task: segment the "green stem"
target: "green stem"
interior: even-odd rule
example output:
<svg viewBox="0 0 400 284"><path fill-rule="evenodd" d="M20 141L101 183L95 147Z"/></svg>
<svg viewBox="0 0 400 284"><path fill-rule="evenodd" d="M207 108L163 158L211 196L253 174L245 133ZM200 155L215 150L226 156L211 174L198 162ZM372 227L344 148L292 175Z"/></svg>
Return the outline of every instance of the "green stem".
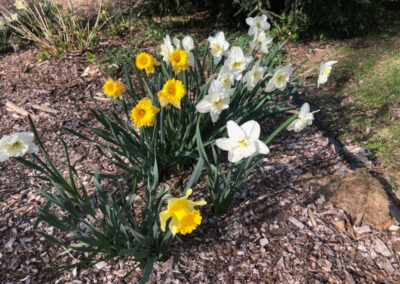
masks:
<svg viewBox="0 0 400 284"><path fill-rule="evenodd" d="M283 123L267 138L264 143L267 144L269 144L273 139L278 134L284 129L297 118L297 114L295 114Z"/></svg>

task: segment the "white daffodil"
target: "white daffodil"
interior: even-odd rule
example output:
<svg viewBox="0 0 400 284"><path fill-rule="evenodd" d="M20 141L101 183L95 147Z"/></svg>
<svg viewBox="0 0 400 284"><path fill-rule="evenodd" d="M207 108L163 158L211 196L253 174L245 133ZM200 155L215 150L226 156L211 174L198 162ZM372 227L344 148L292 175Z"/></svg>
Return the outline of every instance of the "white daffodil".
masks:
<svg viewBox="0 0 400 284"><path fill-rule="evenodd" d="M22 0L16 0L14 5L18 10L22 10L26 9L26 2Z"/></svg>
<svg viewBox="0 0 400 284"><path fill-rule="evenodd" d="M329 61L325 63L321 63L320 68L320 72L319 74L317 87L319 87L319 85L321 85L327 82L328 78L332 68L332 65L337 63L337 61Z"/></svg>
<svg viewBox="0 0 400 284"><path fill-rule="evenodd" d="M9 17L11 21L17 21L18 19L18 14L16 13L11 13Z"/></svg>
<svg viewBox="0 0 400 284"><path fill-rule="evenodd" d="M259 34L254 36L254 38L250 43L251 50L252 48L258 47L260 51L264 53L264 54L268 54L268 45L274 40L270 37L267 37L264 31Z"/></svg>
<svg viewBox="0 0 400 284"><path fill-rule="evenodd" d="M291 123L287 128L287 130L294 130L294 132L298 132L305 128L306 126L311 125L314 118L313 114L319 111L319 110L312 112L310 112L310 107L308 103L304 103L299 111L298 118Z"/></svg>
<svg viewBox="0 0 400 284"><path fill-rule="evenodd" d="M217 79L220 83L221 82L223 89L229 89L234 83L234 77L228 66L224 66L226 65L222 66L219 72Z"/></svg>
<svg viewBox="0 0 400 284"><path fill-rule="evenodd" d="M231 120L227 122L227 130L229 138L221 138L216 140L216 145L223 150L228 151L228 160L233 163L239 161L244 158L259 154L269 154L269 149L263 142L259 140L260 132L260 126L256 121L252 120L247 122L240 126L239 126L233 121Z"/></svg>
<svg viewBox="0 0 400 284"><path fill-rule="evenodd" d="M263 14L260 18L260 16L253 17L255 18L249 17L246 20L246 22L250 27L248 31L248 35L256 35L270 28L270 24L267 21L267 16Z"/></svg>
<svg viewBox="0 0 400 284"><path fill-rule="evenodd" d="M212 80L208 93L196 106L196 110L201 113L207 113L209 112L211 116L212 122L216 122L221 112L229 107L230 98L235 90L233 89L224 89L221 83L217 80Z"/></svg>
<svg viewBox="0 0 400 284"><path fill-rule="evenodd" d="M290 63L288 65L276 71L272 78L269 81L266 87L266 92L271 92L275 90L276 89L278 89L282 91L284 90L289 79L293 72L293 69Z"/></svg>
<svg viewBox="0 0 400 284"><path fill-rule="evenodd" d="M167 36L163 39L163 43L160 48L160 53L163 57L163 61L167 63L168 64L170 64L170 56L171 54L174 50L174 48L171 42L170 37L169 35L165 35Z"/></svg>
<svg viewBox="0 0 400 284"><path fill-rule="evenodd" d="M182 46L188 56L188 62L189 66L194 66L195 62L194 56L192 52L192 51L194 48L194 43L193 39L189 36L186 36L182 41ZM181 49L180 41L176 38L174 38L173 41L176 47L176 48Z"/></svg>
<svg viewBox="0 0 400 284"><path fill-rule="evenodd" d="M0 140L0 162L3 162L7 160L11 157L18 157L22 156L27 153L35 153L38 151L38 147L33 143L34 136L32 132L22 132L4 136Z"/></svg>
<svg viewBox="0 0 400 284"><path fill-rule="evenodd" d="M258 60L251 70L247 72L243 78L243 82L245 82L249 91L252 91L259 81L260 81L267 69L266 67L260 67L261 60Z"/></svg>
<svg viewBox="0 0 400 284"><path fill-rule="evenodd" d="M233 75L235 80L240 80L242 76L243 71L250 62L251 61L251 57L245 57L241 48L236 46L232 47L228 57L226 61L225 60L225 65L229 68Z"/></svg>
<svg viewBox="0 0 400 284"><path fill-rule="evenodd" d="M226 57L229 46L229 44L225 39L225 37L223 32L218 32L215 37L209 37L208 40L210 44L211 53L213 57L214 61L214 64L217 65L225 54Z"/></svg>

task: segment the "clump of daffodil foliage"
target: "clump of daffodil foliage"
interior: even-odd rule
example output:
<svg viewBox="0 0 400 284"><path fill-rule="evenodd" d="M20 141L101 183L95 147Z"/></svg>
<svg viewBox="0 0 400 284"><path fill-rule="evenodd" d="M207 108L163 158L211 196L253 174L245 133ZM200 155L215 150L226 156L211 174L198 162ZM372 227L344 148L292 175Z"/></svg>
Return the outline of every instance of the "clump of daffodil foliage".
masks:
<svg viewBox="0 0 400 284"><path fill-rule="evenodd" d="M245 20L250 27L248 33L254 39L245 46L231 46L221 31L208 38L207 44L201 53L189 35L180 40L166 35L157 54L140 53L130 59L136 80L134 85L126 68L126 85L120 80L106 80L103 92L111 98L108 111L96 107L90 111L101 127L86 126L95 136L86 136L73 129L67 129L72 133L96 145L101 154L117 167L116 174L102 175L95 170L92 175L96 191L93 197L89 195L75 168L70 164L66 145L63 141L69 174L65 179L48 155L31 121L33 133L21 133L3 137L0 141L0 162L12 158L41 173L41 178L46 181L46 188L37 189L49 200L45 207L39 210L39 218L64 232L72 232L74 239L69 244L42 233L45 237L66 247L66 251L75 250L90 253L84 264L117 257L132 257L144 266L142 283L148 279L155 261L165 259L176 234L191 234L200 226L203 218L199 207L207 204L205 200L191 201L192 187L197 183L205 168L206 190L215 212L226 212L234 195L250 173L270 150L268 146L276 135L285 129L297 132L312 124L315 112L310 112L310 106L306 103L296 112L288 103L289 98L301 84L294 75L295 70L290 63L285 66L275 66L271 63L282 45L278 45L270 51L272 39L265 35L270 26L265 15ZM192 168L192 173L182 193L176 193L179 187L172 187L166 190L159 179L168 179L168 174ZM262 130L258 122L277 113L295 113L273 131L263 129L265 140L260 139ZM325 83L336 60L321 64L318 86ZM109 194L102 184L104 179L110 179L118 185L118 191ZM34 154L39 150L32 141L34 135L45 160ZM32 153L33 163L21 157L28 153ZM142 212L139 219L135 213L138 209Z"/></svg>

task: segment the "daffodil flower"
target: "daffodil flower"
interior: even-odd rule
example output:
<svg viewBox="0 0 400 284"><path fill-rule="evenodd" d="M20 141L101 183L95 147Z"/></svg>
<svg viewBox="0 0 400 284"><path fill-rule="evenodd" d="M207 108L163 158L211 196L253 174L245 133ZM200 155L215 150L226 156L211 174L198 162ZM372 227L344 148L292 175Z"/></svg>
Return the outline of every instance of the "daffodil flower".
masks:
<svg viewBox="0 0 400 284"><path fill-rule="evenodd" d="M228 151L228 160L233 163L239 161L244 158L259 154L269 154L269 149L263 142L259 140L260 132L260 125L256 121L252 120L247 122L240 126L239 126L233 121L231 120L227 122L227 130L229 138L221 138L216 140L216 145L223 150Z"/></svg>
<svg viewBox="0 0 400 284"><path fill-rule="evenodd" d="M165 35L167 36L163 39L163 43L160 48L160 53L164 59L162 60L168 64L170 64L170 56L174 50L174 48L171 42L170 37L169 35Z"/></svg>
<svg viewBox="0 0 400 284"><path fill-rule="evenodd" d="M208 40L210 44L211 53L213 57L213 61L216 66L219 63L223 56L226 56L229 47L229 43L225 40L225 37L223 32L218 32L215 37L209 37Z"/></svg>
<svg viewBox="0 0 400 284"><path fill-rule="evenodd" d="M162 231L164 231L165 233L167 221L171 218L169 225L169 229L174 236L178 233L185 234L191 233L194 230L201 224L202 218L200 211L193 208L196 206L203 206L207 204L207 202L203 200L197 201L195 202L187 199L192 194L192 189L188 189L186 195L180 198L170 198L168 201L167 209L159 213L159 217Z"/></svg>
<svg viewBox="0 0 400 284"><path fill-rule="evenodd" d="M27 9L26 8L26 2L22 0L16 0L14 6L19 10Z"/></svg>
<svg viewBox="0 0 400 284"><path fill-rule="evenodd" d="M251 70L246 73L242 80L242 81L246 83L247 89L250 91L252 91L259 81L260 81L267 69L266 67L260 67L261 60L258 60Z"/></svg>
<svg viewBox="0 0 400 284"><path fill-rule="evenodd" d="M28 153L35 153L38 151L38 147L33 143L34 136L32 132L22 132L4 136L0 140L0 162L3 162L7 160L11 157L20 157Z"/></svg>
<svg viewBox="0 0 400 284"><path fill-rule="evenodd" d="M256 35L270 28L270 24L267 21L267 16L263 14L262 16L250 17L246 18L246 23L250 26L248 31L248 35Z"/></svg>
<svg viewBox="0 0 400 284"><path fill-rule="evenodd" d="M273 40L271 37L267 37L264 31L259 34L254 36L254 38L250 43L250 48L253 49L257 47L258 47L261 52L265 54L268 54L268 46L272 41Z"/></svg>
<svg viewBox="0 0 400 284"><path fill-rule="evenodd" d="M194 55L193 55L192 51L194 48L194 43L193 39L189 36L186 36L182 41L182 46L188 56L188 62L189 66L193 67L195 63ZM173 41L177 49L181 49L180 42L177 38L174 38Z"/></svg>
<svg viewBox="0 0 400 284"><path fill-rule="evenodd" d="M235 80L240 80L242 77L242 72L251 61L252 58L250 56L248 57L244 56L242 49L240 47L234 46L231 50L227 59L225 62L225 66L227 66L230 70L230 71L233 75Z"/></svg>
<svg viewBox="0 0 400 284"><path fill-rule="evenodd" d="M298 118L291 123L287 128L288 131L294 130L294 132L298 132L305 128L306 126L311 125L314 118L313 114L319 111L319 110L312 112L310 112L310 107L308 103L306 103L301 106L298 116Z"/></svg>
<svg viewBox="0 0 400 284"><path fill-rule="evenodd" d="M5 23L2 17L0 17L0 30L3 30L5 26Z"/></svg>
<svg viewBox="0 0 400 284"><path fill-rule="evenodd" d="M228 66L224 65L225 66L222 66L218 74L217 80L220 82L221 82L223 89L226 89L231 88L231 87L234 83L234 77Z"/></svg>
<svg viewBox="0 0 400 284"><path fill-rule="evenodd" d="M216 122L221 112L229 107L230 98L234 91L234 89L228 88L229 89L224 89L221 82L217 80L212 80L208 93L196 106L196 110L201 113L207 113L209 112L211 116L212 122Z"/></svg>
<svg viewBox="0 0 400 284"><path fill-rule="evenodd" d="M290 63L288 65L276 71L272 78L269 81L266 87L266 92L271 92L275 90L276 89L278 89L282 91L284 90L289 79L293 72L293 69Z"/></svg>
<svg viewBox="0 0 400 284"><path fill-rule="evenodd" d="M332 65L337 63L337 61L329 61L325 63L321 63L320 68L320 72L319 74L317 87L319 87L319 85L321 85L327 82L328 78L332 68Z"/></svg>

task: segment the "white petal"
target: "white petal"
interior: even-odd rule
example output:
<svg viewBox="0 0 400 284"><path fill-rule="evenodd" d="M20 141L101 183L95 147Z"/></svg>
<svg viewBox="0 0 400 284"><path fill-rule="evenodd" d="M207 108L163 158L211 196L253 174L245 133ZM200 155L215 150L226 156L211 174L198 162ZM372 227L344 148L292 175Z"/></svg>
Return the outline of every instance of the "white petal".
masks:
<svg viewBox="0 0 400 284"><path fill-rule="evenodd" d="M228 160L233 163L240 161L244 157L243 152L239 150L240 151L229 151L228 156Z"/></svg>
<svg viewBox="0 0 400 284"><path fill-rule="evenodd" d="M230 150L233 146L233 141L229 138L220 138L216 140L216 146L225 151L230 151Z"/></svg>
<svg viewBox="0 0 400 284"><path fill-rule="evenodd" d="M34 153L38 152L38 148L35 144L31 143L30 142L28 152L26 153Z"/></svg>
<svg viewBox="0 0 400 284"><path fill-rule="evenodd" d="M250 26L252 26L254 23L254 18L250 17L246 18L246 23Z"/></svg>
<svg viewBox="0 0 400 284"><path fill-rule="evenodd" d="M269 153L269 149L266 144L265 144L261 141L259 140L255 140L257 141L254 141L256 145L257 151L260 154L267 154Z"/></svg>
<svg viewBox="0 0 400 284"><path fill-rule="evenodd" d="M177 49L181 49L180 42L175 36L173 39L173 42Z"/></svg>
<svg viewBox="0 0 400 284"><path fill-rule="evenodd" d="M266 92L271 92L275 90L276 89L274 80L273 79L275 78L271 78L268 82L268 83L265 89Z"/></svg>
<svg viewBox="0 0 400 284"><path fill-rule="evenodd" d="M186 36L182 41L182 44L185 50L188 51L192 51L190 50L194 49L194 44L193 40L190 36Z"/></svg>
<svg viewBox="0 0 400 284"><path fill-rule="evenodd" d="M0 151L0 162L3 162L9 159L9 156L7 155L2 151Z"/></svg>
<svg viewBox="0 0 400 284"><path fill-rule="evenodd" d="M299 119L297 119L295 120L289 124L289 127L288 125L287 130L289 130L290 131L295 129L295 126L296 124Z"/></svg>
<svg viewBox="0 0 400 284"><path fill-rule="evenodd" d="M229 138L235 141L237 141L242 140L245 136L245 134L241 127L238 126L233 120L229 120L227 123L227 130Z"/></svg>
<svg viewBox="0 0 400 284"><path fill-rule="evenodd" d="M222 92L223 87L222 86L221 82L217 80L212 80L210 86L209 91L207 92L212 93L218 93Z"/></svg>
<svg viewBox="0 0 400 284"><path fill-rule="evenodd" d="M260 126L257 121L251 120L250 120L240 126L241 129L245 132L246 136L252 139L253 140L258 140L258 139L260 135Z"/></svg>
<svg viewBox="0 0 400 284"><path fill-rule="evenodd" d="M216 65L221 61L222 57L218 57L214 56L213 58L214 62L213 60L214 64L215 65Z"/></svg>
<svg viewBox="0 0 400 284"><path fill-rule="evenodd" d="M301 107L301 108L298 115L301 118L303 118L306 114L310 112L310 107L308 103L304 103Z"/></svg>
<svg viewBox="0 0 400 284"><path fill-rule="evenodd" d="M209 112L211 108L211 104L208 99L210 98L207 96L205 96L196 106L196 110L201 113L207 113Z"/></svg>
<svg viewBox="0 0 400 284"><path fill-rule="evenodd" d="M217 33L215 37L215 39L219 42L225 41L225 37L223 32L221 31Z"/></svg>
<svg viewBox="0 0 400 284"><path fill-rule="evenodd" d="M337 61L329 61L325 63L325 67L331 66L337 63Z"/></svg>
<svg viewBox="0 0 400 284"><path fill-rule="evenodd" d="M210 112L211 118L213 123L214 123L218 120L220 113L220 112L213 109L211 109Z"/></svg>

